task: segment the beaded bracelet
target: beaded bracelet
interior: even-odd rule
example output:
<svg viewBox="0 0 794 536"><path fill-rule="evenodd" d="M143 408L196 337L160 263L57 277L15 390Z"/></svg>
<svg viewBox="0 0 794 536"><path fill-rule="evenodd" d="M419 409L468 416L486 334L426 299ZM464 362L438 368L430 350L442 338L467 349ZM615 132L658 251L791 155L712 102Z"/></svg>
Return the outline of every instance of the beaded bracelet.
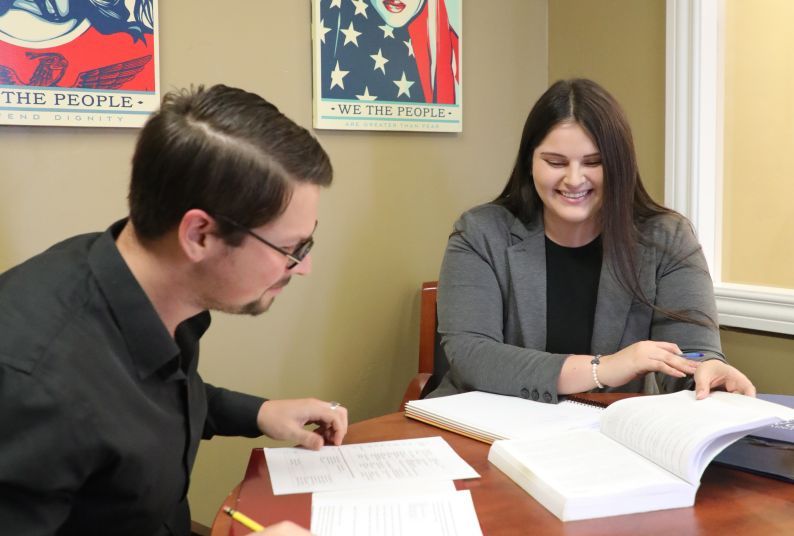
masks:
<svg viewBox="0 0 794 536"><path fill-rule="evenodd" d="M597 368L600 363L600 360L603 354L596 354L591 361L592 369L592 374L595 385L599 388L603 389L604 385L599 381L597 373Z"/></svg>

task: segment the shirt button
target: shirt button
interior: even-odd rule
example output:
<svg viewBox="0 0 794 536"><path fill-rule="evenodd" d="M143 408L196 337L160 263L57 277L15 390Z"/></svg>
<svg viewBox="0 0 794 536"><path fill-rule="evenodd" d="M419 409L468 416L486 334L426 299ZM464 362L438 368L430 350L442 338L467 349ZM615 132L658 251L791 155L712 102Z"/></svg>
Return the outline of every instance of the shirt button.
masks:
<svg viewBox="0 0 794 536"><path fill-rule="evenodd" d="M552 401L552 397L550 393L546 392L545 392L543 396L544 401L548 403L549 403Z"/></svg>
<svg viewBox="0 0 794 536"><path fill-rule="evenodd" d="M526 388L522 388L520 392L520 394L521 398L528 399L530 395L529 390Z"/></svg>
<svg viewBox="0 0 794 536"><path fill-rule="evenodd" d="M532 400L537 401L540 399L539 394L537 390L533 390L532 393Z"/></svg>

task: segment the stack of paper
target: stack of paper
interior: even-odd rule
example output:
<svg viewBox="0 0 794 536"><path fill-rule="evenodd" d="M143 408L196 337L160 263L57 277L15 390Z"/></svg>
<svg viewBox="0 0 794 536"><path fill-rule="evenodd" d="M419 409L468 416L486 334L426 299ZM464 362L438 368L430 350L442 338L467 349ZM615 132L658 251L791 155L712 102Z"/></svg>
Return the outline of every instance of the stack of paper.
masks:
<svg viewBox="0 0 794 536"><path fill-rule="evenodd" d="M457 491L451 481L426 482L420 486L400 487L388 490L379 488L362 491L321 492L313 494L312 504L311 531L322 536L376 535L435 536L482 536L469 490Z"/></svg>
<svg viewBox="0 0 794 536"><path fill-rule="evenodd" d="M440 436L416 439L345 445L337 447L324 447L317 452L296 448L264 448L274 495L313 492L311 531L320 536L367 534L402 536L431 535L458 536L480 536L481 532L469 491L455 491L453 479L480 478L478 474Z"/></svg>
<svg viewBox="0 0 794 536"><path fill-rule="evenodd" d="M405 414L409 417L489 444L500 439L513 439L537 436L552 431L583 428L596 428L603 408L567 401L556 404L547 404L514 397L476 391L438 398L411 401L406 404Z"/></svg>

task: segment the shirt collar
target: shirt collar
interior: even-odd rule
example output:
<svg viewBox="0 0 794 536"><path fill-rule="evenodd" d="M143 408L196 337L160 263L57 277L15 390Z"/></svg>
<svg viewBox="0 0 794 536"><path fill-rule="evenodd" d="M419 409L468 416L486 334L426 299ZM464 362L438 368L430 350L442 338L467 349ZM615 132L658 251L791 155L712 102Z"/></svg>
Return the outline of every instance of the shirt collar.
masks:
<svg viewBox="0 0 794 536"><path fill-rule="evenodd" d="M117 248L115 241L128 220L123 218L109 227L94 243L89 253L88 262L124 339L140 378L147 378L173 360L178 359L181 353L180 347L169 333L152 304L130 270ZM198 340L210 325L210 314L205 311L184 321L176 330L180 331L187 329Z"/></svg>

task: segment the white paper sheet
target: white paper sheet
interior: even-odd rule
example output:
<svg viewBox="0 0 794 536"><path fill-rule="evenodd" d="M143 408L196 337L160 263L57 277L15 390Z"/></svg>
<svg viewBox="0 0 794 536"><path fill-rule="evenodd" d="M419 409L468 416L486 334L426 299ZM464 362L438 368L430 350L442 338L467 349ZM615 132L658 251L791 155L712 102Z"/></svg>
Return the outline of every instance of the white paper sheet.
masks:
<svg viewBox="0 0 794 536"><path fill-rule="evenodd" d="M429 480L450 480L480 477L472 467L467 463L440 437L424 438L324 447L317 452L299 448L265 448L264 451L271 479L274 495L320 491L345 490L368 487L389 486L399 483Z"/></svg>
<svg viewBox="0 0 794 536"><path fill-rule="evenodd" d="M426 487L409 492L405 490L371 490L366 493L360 491L346 492L326 492L313 494L312 502L311 533L322 536L481 536L482 534L469 490L455 491L453 486L452 490L433 491Z"/></svg>

